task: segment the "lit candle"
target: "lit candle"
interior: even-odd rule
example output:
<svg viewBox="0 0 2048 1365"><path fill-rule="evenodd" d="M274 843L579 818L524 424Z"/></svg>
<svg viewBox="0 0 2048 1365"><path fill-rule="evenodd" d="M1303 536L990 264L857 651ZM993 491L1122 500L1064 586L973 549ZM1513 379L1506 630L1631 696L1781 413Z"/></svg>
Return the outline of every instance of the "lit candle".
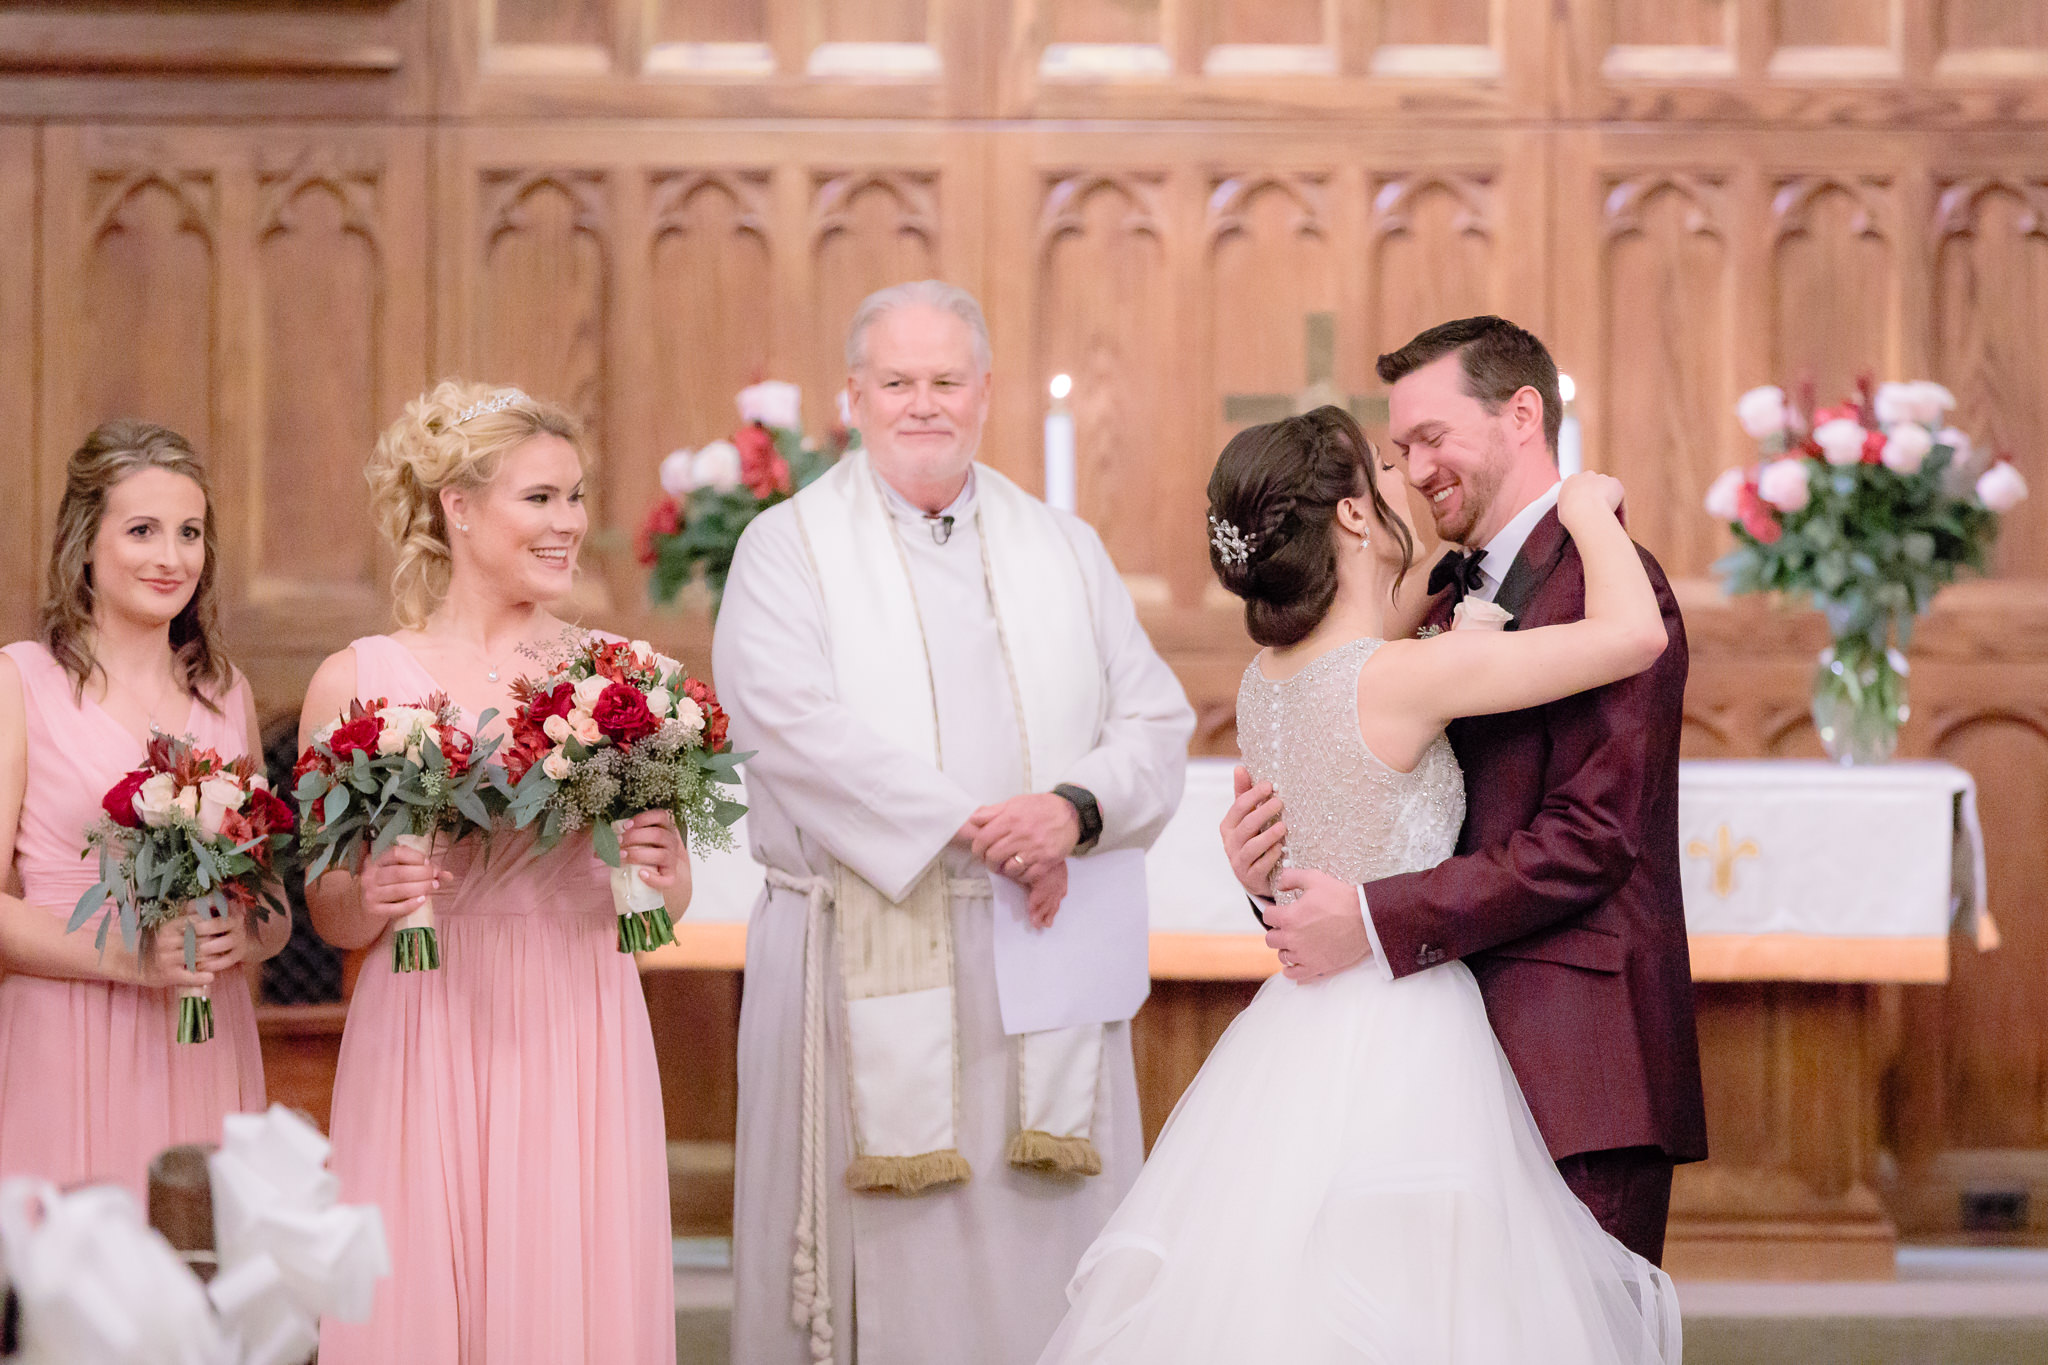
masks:
<svg viewBox="0 0 2048 1365"><path fill-rule="evenodd" d="M1564 409L1558 437L1557 461L1561 476L1568 477L1581 471L1583 467L1582 440L1579 420L1572 409L1575 393L1575 383L1569 375L1559 374L1559 387Z"/></svg>
<svg viewBox="0 0 2048 1365"><path fill-rule="evenodd" d="M1045 419L1044 436L1044 496L1048 505L1070 512L1076 507L1075 433L1073 418L1065 402L1073 387L1069 375L1059 373L1050 383L1051 403Z"/></svg>

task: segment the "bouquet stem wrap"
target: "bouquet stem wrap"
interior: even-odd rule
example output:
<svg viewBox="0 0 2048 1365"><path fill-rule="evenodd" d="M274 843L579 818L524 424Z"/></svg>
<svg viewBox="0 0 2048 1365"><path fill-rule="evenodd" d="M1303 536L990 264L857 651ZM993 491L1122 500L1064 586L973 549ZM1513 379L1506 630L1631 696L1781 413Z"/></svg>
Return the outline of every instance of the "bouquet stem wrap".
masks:
<svg viewBox="0 0 2048 1365"><path fill-rule="evenodd" d="M665 904L663 893L648 885L645 879L646 868L636 864L623 863L610 869L610 884L613 902L618 919L618 950L623 953L645 952L674 942L673 926ZM622 838L629 821L612 821L614 836Z"/></svg>
<svg viewBox="0 0 2048 1365"><path fill-rule="evenodd" d="M205 986L189 985L177 988L175 995L178 1011L175 1039L178 1044L198 1044L208 1042L214 1035L214 1023L209 988Z"/></svg>
<svg viewBox="0 0 2048 1365"><path fill-rule="evenodd" d="M438 970L441 964L433 903L430 895L419 908L400 917L394 923L393 950L393 970L398 973ZM397 837L397 845L431 856L431 837L408 834Z"/></svg>

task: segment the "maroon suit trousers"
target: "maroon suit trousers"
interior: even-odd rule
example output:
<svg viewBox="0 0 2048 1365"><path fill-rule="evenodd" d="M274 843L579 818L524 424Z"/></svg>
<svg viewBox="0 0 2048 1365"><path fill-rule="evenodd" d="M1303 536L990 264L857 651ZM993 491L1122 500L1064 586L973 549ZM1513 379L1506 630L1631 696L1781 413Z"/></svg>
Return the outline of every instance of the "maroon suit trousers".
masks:
<svg viewBox="0 0 2048 1365"><path fill-rule="evenodd" d="M1589 1209L1604 1230L1651 1263L1661 1265L1666 1233L1674 1166L1672 1159L1659 1148L1644 1146L1579 1153L1560 1160L1557 1165L1569 1188Z"/></svg>

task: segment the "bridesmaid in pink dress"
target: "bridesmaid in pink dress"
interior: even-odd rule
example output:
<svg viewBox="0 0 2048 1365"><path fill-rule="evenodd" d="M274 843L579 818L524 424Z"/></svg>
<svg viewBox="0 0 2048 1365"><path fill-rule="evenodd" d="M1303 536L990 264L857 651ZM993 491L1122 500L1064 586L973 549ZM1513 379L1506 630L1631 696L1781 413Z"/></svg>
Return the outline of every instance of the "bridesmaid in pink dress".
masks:
<svg viewBox="0 0 2048 1365"><path fill-rule="evenodd" d="M143 1194L148 1160L173 1143L219 1141L225 1114L265 1107L262 1064L247 967L277 953L290 934L287 917L271 916L255 938L240 918L197 920L198 971L184 970L182 932L167 928L140 960L112 929L103 955L94 945L97 920L70 934L65 927L79 896L97 881L97 858L80 857L108 787L144 760L148 732L189 733L227 758L255 751L257 729L251 692L221 652L215 632L215 534L203 468L189 444L172 431L134 421L113 421L94 431L71 459L55 532L39 639L0 649L0 858L8 872L0 907L0 1176L33 1175L61 1184L109 1180ZM175 986L210 983L216 1034L204 1044L175 1043Z"/></svg>
<svg viewBox="0 0 2048 1365"><path fill-rule="evenodd" d="M333 1161L344 1199L382 1207L394 1265L367 1324L323 1324L321 1365L671 1365L676 1352L664 1120L650 1027L633 957L619 953L607 871L584 836L537 854L531 836L500 828L485 858L473 839L428 860L396 847L353 876L331 872L308 892L316 927L342 949L370 948L350 1004L333 1097ZM564 413L515 391L447 381L413 404L381 438L367 470L378 522L396 550L396 635L362 638L324 662L310 686L301 732L308 737L354 698L415 702L444 690L474 723L484 709L511 710L510 686L575 637L545 606L570 592L586 524L577 427ZM679 916L690 898L689 862L672 819L642 815L621 843ZM432 894L441 952L439 970L393 973L389 923Z"/></svg>

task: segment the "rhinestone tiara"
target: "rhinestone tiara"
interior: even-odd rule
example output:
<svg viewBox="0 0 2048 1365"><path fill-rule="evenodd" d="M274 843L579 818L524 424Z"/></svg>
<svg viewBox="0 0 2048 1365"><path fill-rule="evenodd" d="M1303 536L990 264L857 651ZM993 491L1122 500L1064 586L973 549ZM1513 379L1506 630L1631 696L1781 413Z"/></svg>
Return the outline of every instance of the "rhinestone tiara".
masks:
<svg viewBox="0 0 2048 1365"><path fill-rule="evenodd" d="M1257 536L1243 534L1231 521L1210 515L1208 521L1211 532L1210 542L1221 562L1227 566L1243 565L1257 546Z"/></svg>
<svg viewBox="0 0 2048 1365"><path fill-rule="evenodd" d="M504 410L518 403L532 401L518 388L509 388L498 391L490 397L462 409L454 418L453 425L461 425L479 416Z"/></svg>

